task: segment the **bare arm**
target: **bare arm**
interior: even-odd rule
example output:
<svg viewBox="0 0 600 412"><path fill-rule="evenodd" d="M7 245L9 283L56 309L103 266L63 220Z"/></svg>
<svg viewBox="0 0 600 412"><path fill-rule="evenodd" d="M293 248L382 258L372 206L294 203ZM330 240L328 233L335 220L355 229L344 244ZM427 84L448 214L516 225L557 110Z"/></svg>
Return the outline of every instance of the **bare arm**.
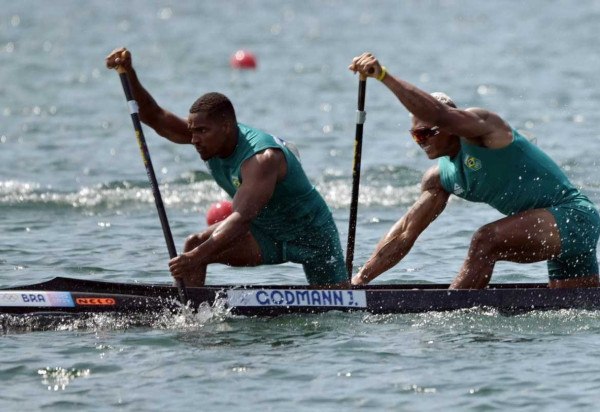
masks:
<svg viewBox="0 0 600 412"><path fill-rule="evenodd" d="M110 69L115 69L119 66L126 69L130 82L132 93L139 106L139 110L140 120L152 128L160 135L176 143L185 144L190 144L192 136L187 126L187 121L160 107L151 95L142 85L138 78L137 74L132 65L131 53L126 48L119 48L111 52L106 59L106 66Z"/></svg>
<svg viewBox="0 0 600 412"><path fill-rule="evenodd" d="M441 184L438 167L434 166L425 173L422 182L421 195L409 210L390 230L380 241L371 257L352 280L353 285L367 284L381 274L394 266L407 255L417 238L444 209L447 203L450 194L444 190Z"/></svg>
<svg viewBox="0 0 600 412"><path fill-rule="evenodd" d="M233 199L233 212L228 218L224 220L212 234L209 239L193 250L189 252L191 258L202 264L210 263L211 257L217 254L228 246L234 240L248 232L251 222L259 213L271 198L278 180L280 176L285 174L286 165L283 153L276 149L268 149L245 161L241 168L242 183Z"/></svg>
<svg viewBox="0 0 600 412"><path fill-rule="evenodd" d="M504 147L512 141L512 134L510 126L496 114L487 110L479 108L471 108L464 110L451 107L439 101L426 92L408 82L393 76L387 72L382 81L394 94L406 108L410 112L417 118L433 126L437 126L449 132L460 136L476 144L481 144L486 147L495 148ZM378 78L382 73L382 67L377 59L371 53L364 53L360 56L355 57L349 69L367 76Z"/></svg>

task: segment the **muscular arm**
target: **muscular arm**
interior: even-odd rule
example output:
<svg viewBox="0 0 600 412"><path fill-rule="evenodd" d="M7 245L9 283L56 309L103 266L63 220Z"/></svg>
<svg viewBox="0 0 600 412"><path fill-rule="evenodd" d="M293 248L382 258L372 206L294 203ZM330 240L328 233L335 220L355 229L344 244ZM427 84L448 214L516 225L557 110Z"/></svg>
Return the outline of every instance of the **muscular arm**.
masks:
<svg viewBox="0 0 600 412"><path fill-rule="evenodd" d="M496 114L480 108L471 108L464 110L451 107L439 101L429 94L404 80L398 79L391 75L386 75L383 82L415 117L449 132L460 136L477 144L481 142L485 147L496 148L504 146L512 140L511 128Z"/></svg>
<svg viewBox="0 0 600 412"><path fill-rule="evenodd" d="M409 210L390 230L380 241L371 257L352 280L352 284L357 285L368 283L381 274L394 266L407 255L417 238L428 226L445 208L450 194L443 189L441 184L438 167L434 166L427 171L423 178L422 183L421 195Z"/></svg>
<svg viewBox="0 0 600 412"><path fill-rule="evenodd" d="M218 253L227 247L234 240L248 232L252 220L256 217L272 196L279 177L285 174L286 165L283 153L276 149L268 149L244 161L241 169L242 183L233 199L233 213L219 225L206 242L190 252L191 257L203 263L210 262L210 257Z"/></svg>
<svg viewBox="0 0 600 412"><path fill-rule="evenodd" d="M119 66L126 70L129 78L132 93L139 106L139 110L140 120L152 128L160 135L175 143L186 144L190 144L192 135L187 126L187 121L160 107L151 95L142 85L132 64L131 54L126 48L120 48L115 50L108 55L106 59L106 66L109 68L116 68Z"/></svg>
<svg viewBox="0 0 600 412"><path fill-rule="evenodd" d="M458 135L470 141L474 144L479 144L491 148L497 148L504 147L512 141L512 134L510 126L498 115L487 110L479 108L471 108L464 110L451 107L439 101L429 94L410 83L395 77L388 73L384 78L383 82L407 109L411 113L417 118L433 126L437 126L450 133ZM366 76L377 77L382 73L382 67L376 58L370 52L354 58L349 70L357 71Z"/></svg>
<svg viewBox="0 0 600 412"><path fill-rule="evenodd" d="M155 130L160 136L164 137L173 142L181 144L191 144L192 133L188 130L187 120L176 115L160 107L150 94L141 84L134 69L132 67L128 72L132 93L138 103L139 107L140 120Z"/></svg>

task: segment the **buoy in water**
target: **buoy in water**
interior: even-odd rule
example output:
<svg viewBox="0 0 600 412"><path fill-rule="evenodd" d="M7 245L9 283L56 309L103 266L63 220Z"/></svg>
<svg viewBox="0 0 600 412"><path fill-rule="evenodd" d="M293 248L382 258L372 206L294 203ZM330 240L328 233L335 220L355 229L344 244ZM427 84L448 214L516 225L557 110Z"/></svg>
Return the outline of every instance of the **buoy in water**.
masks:
<svg viewBox="0 0 600 412"><path fill-rule="evenodd" d="M255 56L251 52L244 50L237 50L231 58L230 63L231 67L235 69L256 69L257 63Z"/></svg>
<svg viewBox="0 0 600 412"><path fill-rule="evenodd" d="M211 205L206 214L206 221L208 225L212 225L221 221L227 218L233 211L231 202L226 200L221 201Z"/></svg>

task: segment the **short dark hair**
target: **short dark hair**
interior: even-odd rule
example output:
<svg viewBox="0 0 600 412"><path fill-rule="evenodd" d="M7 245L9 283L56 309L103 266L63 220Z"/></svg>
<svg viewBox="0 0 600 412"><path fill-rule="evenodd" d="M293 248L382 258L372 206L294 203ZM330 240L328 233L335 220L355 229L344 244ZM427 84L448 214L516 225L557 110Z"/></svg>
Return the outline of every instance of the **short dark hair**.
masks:
<svg viewBox="0 0 600 412"><path fill-rule="evenodd" d="M211 92L203 95L196 100L192 105L188 111L191 113L205 112L209 117L214 118L224 119L236 122L236 117L234 108L230 100L223 94L215 92Z"/></svg>

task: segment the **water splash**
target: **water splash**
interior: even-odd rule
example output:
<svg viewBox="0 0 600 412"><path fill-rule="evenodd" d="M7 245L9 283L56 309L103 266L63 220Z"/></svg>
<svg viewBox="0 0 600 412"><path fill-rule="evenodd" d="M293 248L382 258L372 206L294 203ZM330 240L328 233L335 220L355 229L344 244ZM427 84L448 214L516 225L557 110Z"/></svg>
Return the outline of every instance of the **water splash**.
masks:
<svg viewBox="0 0 600 412"><path fill-rule="evenodd" d="M87 378L90 374L90 369L77 369L75 368L67 369L60 367L46 367L38 370L38 375L42 376L42 384L46 386L49 391L54 391L65 390L68 385L75 379L80 377Z"/></svg>
<svg viewBox="0 0 600 412"><path fill-rule="evenodd" d="M208 324L221 323L232 317L224 299L217 299L213 304L203 303L195 310L187 306L182 306L176 303L177 309L163 308L155 312L122 314L104 313L88 314L84 313L78 314L53 314L49 313L17 315L0 314L0 332L5 334L12 333L21 333L37 331L80 331L84 330L91 331L124 330L141 327L148 327L153 329L174 330L189 330L199 329Z"/></svg>

